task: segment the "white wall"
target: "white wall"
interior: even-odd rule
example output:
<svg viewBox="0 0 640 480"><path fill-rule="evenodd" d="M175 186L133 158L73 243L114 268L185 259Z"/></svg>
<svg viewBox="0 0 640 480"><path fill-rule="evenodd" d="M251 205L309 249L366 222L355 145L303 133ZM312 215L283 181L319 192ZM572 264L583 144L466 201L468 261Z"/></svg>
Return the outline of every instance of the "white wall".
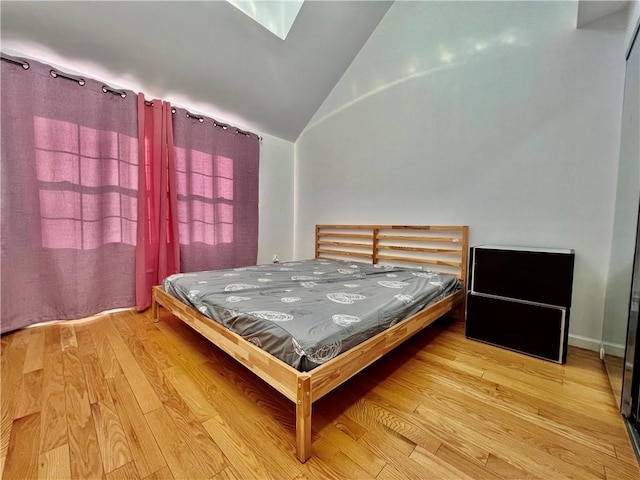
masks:
<svg viewBox="0 0 640 480"><path fill-rule="evenodd" d="M271 263L273 254L277 254L280 261L293 260L293 229L294 149L294 144L285 140L265 135L261 146L259 188L259 238L258 263Z"/></svg>
<svg viewBox="0 0 640 480"><path fill-rule="evenodd" d="M572 342L595 348L601 339L604 295L610 246L619 143L624 65L623 55L626 18L624 13L601 20L580 31L575 28L577 2L395 2L296 143L295 257L313 256L313 225L322 223L469 224L472 244L493 243L574 248L576 260L571 326Z"/></svg>
<svg viewBox="0 0 640 480"><path fill-rule="evenodd" d="M621 149L618 167L613 231L606 289L604 316L604 325L602 337L604 347L607 354L624 357L626 339L636 238L636 232L640 194L640 166L638 154L638 113L640 102L638 95L638 71L636 62L630 62L626 68L627 74L625 82L624 103L622 118ZM635 2L635 11L631 7L623 55L626 54L640 15L639 3ZM634 49L637 55L638 45Z"/></svg>
<svg viewBox="0 0 640 480"><path fill-rule="evenodd" d="M259 207L259 230L258 263L270 263L273 254L278 254L281 260L290 260L293 255L293 191L294 143L259 132L254 132L263 137L260 148ZM147 98L158 98L169 101L174 105L186 108L194 113L202 114L244 129L249 129L240 120L228 117L226 112L222 112L214 105L195 102L184 96L179 96L163 90L159 85L144 85L127 74L118 74L107 70L96 64L66 59L40 46L13 42L3 42L3 52L23 58L32 58L52 65L69 73L76 73L100 80L116 88L124 88L144 92Z"/></svg>
<svg viewBox="0 0 640 480"><path fill-rule="evenodd" d="M625 37L625 52L627 52L630 46L633 34L635 33L637 26L640 21L640 0L633 0L629 6L629 13L628 18L627 29Z"/></svg>

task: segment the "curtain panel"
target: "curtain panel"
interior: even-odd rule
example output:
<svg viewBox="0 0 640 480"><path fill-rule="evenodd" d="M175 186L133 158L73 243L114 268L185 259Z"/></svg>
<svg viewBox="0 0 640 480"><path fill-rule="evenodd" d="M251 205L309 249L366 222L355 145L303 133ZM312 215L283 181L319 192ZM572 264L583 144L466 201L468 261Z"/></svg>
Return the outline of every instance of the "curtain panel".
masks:
<svg viewBox="0 0 640 480"><path fill-rule="evenodd" d="M256 135L216 123L213 119L191 115L185 109L177 108L173 118L178 228L180 248L180 270L184 272L230 268L254 265L257 260L258 238L258 196L259 140Z"/></svg>
<svg viewBox="0 0 640 480"><path fill-rule="evenodd" d="M138 214L136 260L136 308L140 311L150 307L152 286L160 284L165 277L179 271L180 259L176 214L175 161L173 138L171 105L158 99L147 103L142 92L138 96L139 179L138 184Z"/></svg>
<svg viewBox="0 0 640 480"><path fill-rule="evenodd" d="M116 307L129 307L135 303L135 258L138 175L138 142L136 94L126 91L126 98L102 90L102 83L84 78L84 85L62 76L53 78L50 66L29 59L29 70L5 61L0 62L2 86L1 137L1 331L5 332L46 320L81 318Z"/></svg>
<svg viewBox="0 0 640 480"><path fill-rule="evenodd" d="M1 268L1 332L6 332L43 321L80 318L115 308L136 306L139 311L150 306L151 288L172 273L239 267L257 263L259 140L257 136L203 117L197 117L160 100L145 102L143 94L105 89L102 83L84 77L81 82L63 73L56 77L53 67L29 59L30 69L5 61L0 62L2 87L0 262Z"/></svg>

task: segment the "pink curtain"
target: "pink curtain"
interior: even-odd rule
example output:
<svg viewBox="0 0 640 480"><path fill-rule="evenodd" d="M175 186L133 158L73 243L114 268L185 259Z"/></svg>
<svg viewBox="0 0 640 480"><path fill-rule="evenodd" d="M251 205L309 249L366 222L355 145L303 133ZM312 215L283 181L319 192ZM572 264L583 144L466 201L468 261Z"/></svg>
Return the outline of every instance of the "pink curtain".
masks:
<svg viewBox="0 0 640 480"><path fill-rule="evenodd" d="M175 157L173 142L172 113L170 103L159 100L145 102L144 95L140 93L138 97L138 130L139 146L138 159L139 163L138 190L138 216L136 258L136 308L140 311L149 307L151 303L151 286L160 284L165 277L179 271L180 257L176 216Z"/></svg>
<svg viewBox="0 0 640 480"><path fill-rule="evenodd" d="M198 120L181 108L172 116L170 104L159 100L146 104L142 95L127 91L115 95L101 83L84 77L83 82L51 74L53 67L31 60L29 69L2 60L1 119L1 284L0 326L2 333L47 320L82 318L108 309L135 306L141 311L150 305L151 287L175 272L237 267L255 264L257 257L258 223L258 177L259 143L256 135L229 127L215 126L213 119Z"/></svg>
<svg viewBox="0 0 640 480"><path fill-rule="evenodd" d="M6 332L37 322L85 317L107 309L132 306L135 301L135 252L137 213L138 152L136 94L127 90L125 98L102 90L102 83L85 78L84 83L51 75L52 67L29 59L30 69L4 61L0 62L2 82L1 99L1 205L1 331Z"/></svg>
<svg viewBox="0 0 640 480"><path fill-rule="evenodd" d="M258 244L258 197L259 139L255 134L243 132L231 126L216 125L213 119L190 115L186 110L178 108L173 116L178 229L179 233L181 271L186 272L239 267L256 264Z"/></svg>

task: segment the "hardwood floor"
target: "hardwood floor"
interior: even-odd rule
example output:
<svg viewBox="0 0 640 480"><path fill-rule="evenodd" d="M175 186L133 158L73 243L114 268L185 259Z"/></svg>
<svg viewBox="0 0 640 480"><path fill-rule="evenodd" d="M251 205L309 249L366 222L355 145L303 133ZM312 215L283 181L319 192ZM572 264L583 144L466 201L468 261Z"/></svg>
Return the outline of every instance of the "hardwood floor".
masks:
<svg viewBox="0 0 640 480"><path fill-rule="evenodd" d="M556 365L465 339L461 322L442 319L313 405L313 457L303 465L295 459L295 406L177 319L162 311L162 322L153 325L149 315L126 311L86 320L32 328L1 337L1 412L0 467L5 479L65 478L146 479L324 478L385 479L639 479L640 473L601 361L594 352L571 348L567 365Z"/></svg>

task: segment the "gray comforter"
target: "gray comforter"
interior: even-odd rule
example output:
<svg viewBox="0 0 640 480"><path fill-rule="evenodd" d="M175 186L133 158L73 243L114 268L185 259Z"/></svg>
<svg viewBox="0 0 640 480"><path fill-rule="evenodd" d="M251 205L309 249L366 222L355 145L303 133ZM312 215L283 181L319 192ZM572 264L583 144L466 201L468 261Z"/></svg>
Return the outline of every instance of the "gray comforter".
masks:
<svg viewBox="0 0 640 480"><path fill-rule="evenodd" d="M405 318L460 288L460 283L456 277L423 270L352 263L321 259L224 270L176 274L165 279L163 283L164 290L300 371L308 371L393 325Z"/></svg>

